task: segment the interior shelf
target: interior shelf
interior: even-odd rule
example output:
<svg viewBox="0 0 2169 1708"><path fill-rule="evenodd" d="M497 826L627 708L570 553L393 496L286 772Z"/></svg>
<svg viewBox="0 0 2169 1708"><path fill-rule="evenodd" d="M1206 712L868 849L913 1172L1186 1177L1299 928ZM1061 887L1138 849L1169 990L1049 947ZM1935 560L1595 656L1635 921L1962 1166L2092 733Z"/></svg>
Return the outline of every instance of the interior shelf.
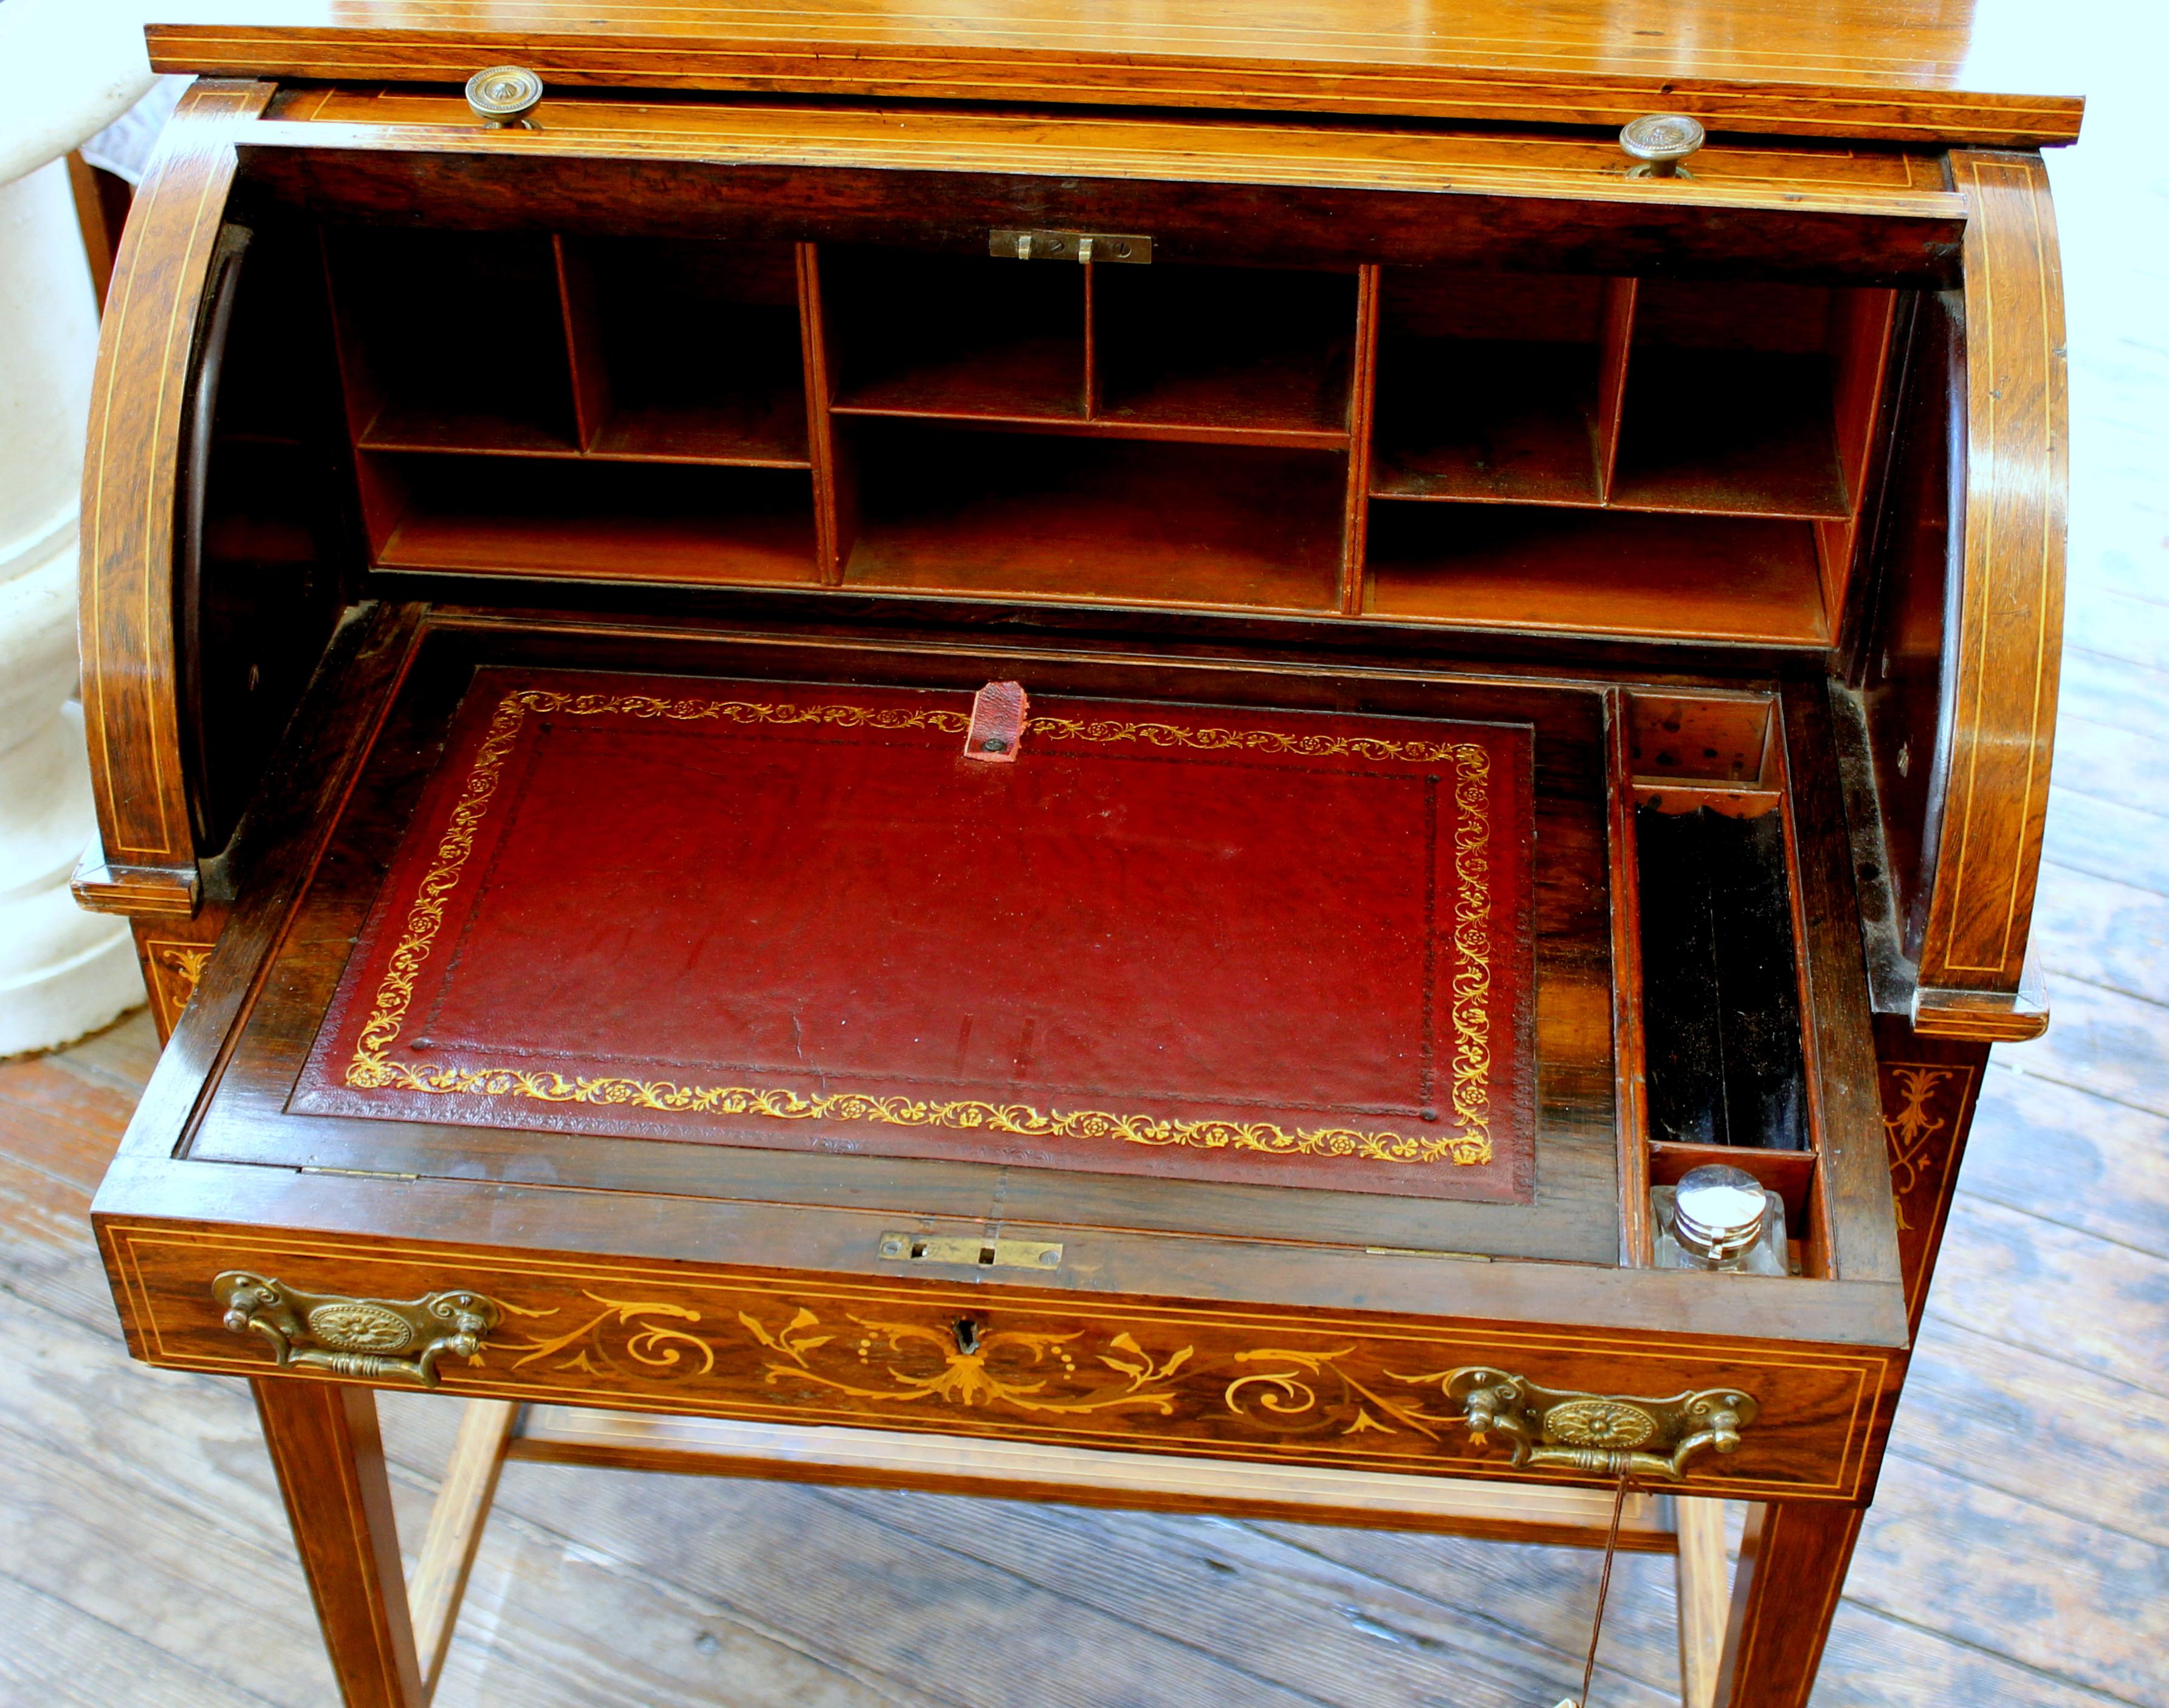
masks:
<svg viewBox="0 0 2169 1708"><path fill-rule="evenodd" d="M779 467L810 467L795 246L788 243L623 239L565 243L565 286L581 407L591 456L636 460L701 462Z"/></svg>
<svg viewBox="0 0 2169 1708"><path fill-rule="evenodd" d="M1015 423L1082 421L1085 417L1084 268L887 249L823 251L823 302L836 376L836 414L973 419Z"/></svg>
<svg viewBox="0 0 2169 1708"><path fill-rule="evenodd" d="M1833 313L1833 292L1822 287L1645 281L1638 295L1612 502L1623 508L1678 510L1713 514L1844 519L1851 514L1836 435L1836 350L1841 323Z"/></svg>
<svg viewBox="0 0 2169 1708"><path fill-rule="evenodd" d="M1701 635L1720 640L1820 648L1830 641L1812 526L1783 520L1673 516L1506 504L1372 504L1365 614L1482 628L1653 636Z"/></svg>
<svg viewBox="0 0 2169 1708"><path fill-rule="evenodd" d="M1638 353L1632 370L1612 501L1621 508L1681 510L1716 514L1843 519L1850 514L1832 432L1831 365L1824 356L1741 351L1655 349Z"/></svg>
<svg viewBox="0 0 2169 1708"><path fill-rule="evenodd" d="M370 473L384 485L394 518L374 560L378 568L588 579L795 585L818 584L809 476L799 471L586 462L571 466L504 459L439 456L370 457Z"/></svg>
<svg viewBox="0 0 2169 1708"><path fill-rule="evenodd" d="M463 450L483 454L574 456L579 446L553 248L547 236L425 231L332 233L327 249L350 422L357 445L373 450Z"/></svg>
<svg viewBox="0 0 2169 1708"><path fill-rule="evenodd" d="M1580 505L1599 502L1596 423L1597 370L1595 348L1576 344L1408 339L1398 344L1390 380L1382 372L1372 484L1373 496Z"/></svg>
<svg viewBox="0 0 2169 1708"><path fill-rule="evenodd" d="M1127 604L1210 606L1323 611L1337 607L1345 467L1342 458L1319 453L905 429L867 423L855 437L861 480L860 529L844 575L847 586Z"/></svg>
<svg viewBox="0 0 2169 1708"><path fill-rule="evenodd" d="M1607 281L1595 276L1472 275L1437 269L1387 269L1383 274L1371 491L1378 497L1568 504L1593 504L1601 499L1599 398Z"/></svg>
<svg viewBox="0 0 2169 1708"><path fill-rule="evenodd" d="M1475 628L1827 648L1849 564L1855 497L1867 482L1896 298L1892 291L1579 275L1033 263L971 254L784 242L403 231L327 234L324 249L361 513L379 568L806 586L1026 600L1339 615L1352 584L1359 616ZM1351 457L1368 478L1351 499Z"/></svg>
<svg viewBox="0 0 2169 1708"><path fill-rule="evenodd" d="M1096 419L1120 427L1193 430L1239 441L1339 447L1348 442L1357 286L1354 275L1211 267L1112 267L1096 269L1092 281Z"/></svg>

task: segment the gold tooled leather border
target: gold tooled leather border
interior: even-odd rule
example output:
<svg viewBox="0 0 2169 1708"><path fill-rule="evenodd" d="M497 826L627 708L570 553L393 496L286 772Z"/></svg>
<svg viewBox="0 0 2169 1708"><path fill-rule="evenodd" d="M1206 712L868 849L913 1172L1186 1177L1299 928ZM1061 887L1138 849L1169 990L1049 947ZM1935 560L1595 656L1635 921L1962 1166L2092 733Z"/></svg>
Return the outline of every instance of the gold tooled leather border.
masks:
<svg viewBox="0 0 2169 1708"><path fill-rule="evenodd" d="M419 976L510 754L530 713L941 731L962 735L970 721L962 711L557 692L523 687L502 697L413 904L344 1076L349 1087L797 1120L840 1120L1294 1156L1322 1156L1412 1164L1483 1165L1494 1160L1490 1109L1489 751L1475 743L1410 741L1128 721L1031 718L1026 732L1039 738L1455 766L1453 938L1459 965L1451 985L1456 1039L1449 1100L1459 1130L1434 1136L1335 1128L1290 1131L1270 1122L1187 1121L1087 1110L1042 1112L1028 1105L874 1097L855 1092L806 1095L783 1089L700 1086L492 1066L418 1069L390 1059Z"/></svg>

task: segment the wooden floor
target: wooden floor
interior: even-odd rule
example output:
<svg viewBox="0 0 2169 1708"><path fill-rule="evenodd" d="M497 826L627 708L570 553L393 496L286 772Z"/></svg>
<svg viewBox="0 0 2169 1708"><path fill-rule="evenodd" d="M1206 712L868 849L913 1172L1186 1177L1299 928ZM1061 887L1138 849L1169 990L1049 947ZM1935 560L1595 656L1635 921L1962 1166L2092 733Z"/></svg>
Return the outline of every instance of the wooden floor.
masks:
<svg viewBox="0 0 2169 1708"><path fill-rule="evenodd" d="M2140 81L2165 55L2129 37L2102 65L2082 147L2052 160L2070 273L2076 482L2069 646L2038 944L2056 1020L2044 1043L1998 1053L1898 1428L1815 1700L1820 1706L2169 1705L2169 184ZM1571 1552L1265 1524L1107 1514L935 1497L669 1480L515 1464L507 1470L440 1702L466 1705L955 1705L1152 1708L1180 1704L1543 1708L1574 1684L1595 1591L1595 1557ZM84 1230L87 1202L152 1059L141 1016L61 1056L0 1065L0 1705L326 1705L331 1687L246 1396L234 1384L131 1365ZM1594 1703L1633 1708L1676 1700L1669 1561L1622 1558ZM385 1406L404 1529L415 1537L450 1438L452 1402L397 1396ZM2159 27L2157 3L2127 13L2134 30Z"/></svg>

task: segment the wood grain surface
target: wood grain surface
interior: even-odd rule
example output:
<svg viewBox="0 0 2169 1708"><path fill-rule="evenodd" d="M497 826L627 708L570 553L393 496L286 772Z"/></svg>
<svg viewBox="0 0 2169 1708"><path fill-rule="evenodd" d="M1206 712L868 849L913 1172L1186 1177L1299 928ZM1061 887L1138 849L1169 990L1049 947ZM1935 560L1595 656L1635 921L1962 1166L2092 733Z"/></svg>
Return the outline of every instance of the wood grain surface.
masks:
<svg viewBox="0 0 2169 1708"><path fill-rule="evenodd" d="M668 103L582 90L552 98L534 131L480 131L464 101L433 91L365 85L283 94L267 115L274 126L251 134L255 147L409 152L453 148L464 154L722 158L736 164L989 172L1062 178L1122 178L1531 195L1554 200L1569 195L1655 210L1680 206L1921 220L1962 218L1964 203L1932 152L1869 152L1825 143L1719 140L1697 152L1692 180L1627 180L1623 152L1612 138L1562 133L1508 136L1474 129L1362 124L1335 126L1251 117L1005 111L904 105L834 105L775 102Z"/></svg>
<svg viewBox="0 0 2169 1708"><path fill-rule="evenodd" d="M1552 1389L1657 1399L1708 1389L1743 1389L1761 1408L1735 1453L1694 1460L1688 1486L1729 1493L1854 1502L1867 1490L1903 1355L1840 1347L1700 1344L1660 1334L1500 1332L1483 1324L1396 1324L1308 1314L1227 1312L935 1284L864 1285L819 1278L717 1273L279 1236L253 1230L137 1225L109 1216L103 1230L133 1346L157 1364L248 1375L271 1368L255 1337L226 1330L211 1278L239 1268L317 1293L405 1300L448 1287L482 1293L505 1309L479 1360L445 1367L444 1388L464 1395L813 1424L843 1424L1105 1448L1473 1477L1516 1476L1500 1445L1473 1439L1443 1390L1453 1369L1493 1366ZM1537 1479L1605 1482L1602 1474L1561 1470Z"/></svg>
<svg viewBox="0 0 2169 1708"><path fill-rule="evenodd" d="M1407 12L1381 0L1285 0L1240 8L1201 0L1116 19L1084 5L988 6L964 13L843 0L807 13L748 4L693 9L530 0L478 10L454 0L410 0L388 6L319 0L270 7L260 0L213 0L169 8L150 30L156 68L207 73L460 83L482 67L512 60L563 83L1329 111L1614 125L1655 108L1693 113L1713 129L2011 143L2067 141L2076 135L2081 106L2067 94L2001 93L1983 75L2017 64L2049 26L2038 14L1978 11L1972 0L1935 0L1897 12L1873 0L1849 0L1804 10L1761 0L1698 0L1690 5L1563 0L1535 12L1499 0L1457 12L1450 26L1411 29Z"/></svg>
<svg viewBox="0 0 2169 1708"><path fill-rule="evenodd" d="M174 697L173 531L186 380L195 342L197 307L236 163L233 132L259 114L272 93L269 84L206 81L184 95L136 200L115 270L93 380L84 489L82 600L83 697L104 865L79 873L75 893L83 904L141 915L193 913L198 887Z"/></svg>
<svg viewBox="0 0 2169 1708"><path fill-rule="evenodd" d="M477 1621L458 1634L445 1700L610 1700L997 1701L1010 1699L1022 1668L1053 1700L1548 1701L1574 1671L1588 1579L1561 1556L1261 1524L1197 1528L1175 1518L1100 1518L902 1496L752 1487L643 1497L640 1486L539 1465L515 1467L477 1573ZM2107 758L2058 790L2083 830L2048 833L2049 873L2109 865L2038 932L2070 1025L2023 1058L2025 1076L1990 1067L1967 1188L1949 1199L1948 1277L1926 1320L1920 1378L1857 1561L1817 1701L2152 1702L2159 1600L2133 1591L2162 1574L2160 1362L2153 1356L2163 1249L2144 1151L2164 1114L2159 995L2134 945L2147 937L2150 809L2112 717L2159 695L2158 604L2140 584L2089 611ZM68 1094L83 1112L42 1129L23 1200L3 1199L29 1234L8 1258L30 1394L0 1380L0 1428L27 1444L19 1470L0 1474L0 1509L34 1513L37 1565L0 1570L0 1594L23 1637L4 1661L37 1700L322 1700L309 1642L240 1641L247 1614L299 1595L247 1420L220 1426L233 1385L99 1365L97 1278L40 1232L66 1230L67 1124L111 1131L112 1108ZM1675 1688L1668 1591L1628 1562L1598 1695L1623 1703L1665 1700ZM451 1431L437 1401L405 1397L389 1410L392 1497L412 1538ZM2067 1571L2037 1575L2006 1545L2014 1533L2038 1537ZM126 1096L97 1045L71 1073L119 1102ZM104 1621L141 1634L63 1669ZM35 1444L53 1431L95 1444L77 1460ZM114 1401L142 1382L148 1426ZM96 1454L117 1467L109 1487L83 1470Z"/></svg>
<svg viewBox="0 0 2169 1708"><path fill-rule="evenodd" d="M1085 1708L1241 1701L1283 1708L1396 1708L1413 1700L1506 1708L1555 1700L1578 1679L1597 1561L1582 1551L1255 1520L1238 1523L738 1481L690 1481L517 1462L507 1468L438 1700L447 1708L511 1701L559 1708L621 1704L999 1708L1026 1679L1037 1698ZM2083 981L2102 991L2086 1023L1993 1062L1892 1446L1824 1658L1814 1708L1925 1708L1963 1700L2046 1708L2153 1704L2169 1622L2145 1588L2169 1568L2169 1061L2129 1049L2169 1027L2159 1000L2120 993L2121 918L2169 884L2122 862L2119 907L2044 906L2040 933L2060 1002ZM0 1208L10 1310L0 1321L0 1693L57 1705L319 1708L331 1684L308 1620L265 1621L262 1609L307 1605L246 1390L231 1379L149 1370L125 1360L83 1223L90 1192L152 1061L156 1037L141 1015L66 1056L0 1067ZM2145 827L2169 825L2143 710L2164 681L2109 654L2085 652L2083 723L2065 706L2060 777L2058 798L2050 827L2049 896L2107 856L2082 830L2113 808ZM1650 1708L1680 1700L1672 1562L1635 1555L1617 1564L1596 1688L1600 1702ZM456 1401L391 1395L381 1400L391 1490L411 1566L461 1416ZM2078 1083L2090 1074L2113 1082L2116 1102Z"/></svg>
<svg viewBox="0 0 2169 1708"><path fill-rule="evenodd" d="M293 1524L297 1551L347 1708L419 1708L422 1684L402 1578L397 1536L374 1400L356 1388L269 1380L252 1382L263 1434Z"/></svg>
<svg viewBox="0 0 2169 1708"><path fill-rule="evenodd" d="M1967 238L1966 511L1962 536L1964 586L1950 655L1953 735L1942 756L1947 791L1934 819L1930 856L1936 874L1920 952L1921 1022L1947 1005L1963 1037L1971 1003L1933 993L2016 992L2020 986L2047 806L2063 626L2065 492L2069 460L2063 295L2046 170L2038 157L1958 152L1952 168L1973 209Z"/></svg>

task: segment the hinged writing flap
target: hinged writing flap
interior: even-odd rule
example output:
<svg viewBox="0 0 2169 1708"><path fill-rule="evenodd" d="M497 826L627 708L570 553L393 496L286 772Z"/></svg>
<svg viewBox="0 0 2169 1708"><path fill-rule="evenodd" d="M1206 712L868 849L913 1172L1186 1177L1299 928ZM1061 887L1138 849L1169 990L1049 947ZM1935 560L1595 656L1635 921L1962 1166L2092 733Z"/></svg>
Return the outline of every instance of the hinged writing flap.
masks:
<svg viewBox="0 0 2169 1708"><path fill-rule="evenodd" d="M1251 708L1042 697L1023 723L1026 762L990 766L962 757L972 694L760 681L706 681L481 671L333 1000L291 1107L312 1111L1526 1202L1532 1178L1531 738L1527 729Z"/></svg>

